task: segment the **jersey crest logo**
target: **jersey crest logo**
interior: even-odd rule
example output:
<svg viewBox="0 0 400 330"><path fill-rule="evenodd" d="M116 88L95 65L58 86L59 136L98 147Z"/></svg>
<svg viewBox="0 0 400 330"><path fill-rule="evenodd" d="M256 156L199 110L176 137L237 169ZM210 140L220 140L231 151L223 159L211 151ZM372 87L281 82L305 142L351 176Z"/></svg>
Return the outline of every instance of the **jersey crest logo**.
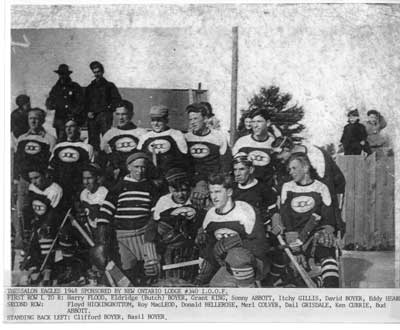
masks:
<svg viewBox="0 0 400 330"><path fill-rule="evenodd" d="M197 158L202 158L206 157L210 154L210 150L208 146L200 143L196 144L194 144L194 145L190 147L190 153L192 157Z"/></svg>
<svg viewBox="0 0 400 330"><path fill-rule="evenodd" d="M72 148L66 148L59 151L58 156L61 161L68 163L76 162L79 160L80 156L78 151Z"/></svg>
<svg viewBox="0 0 400 330"><path fill-rule="evenodd" d="M115 148L117 151L124 152L129 152L136 148L137 146L137 144L133 138L129 137L122 137L115 142Z"/></svg>
<svg viewBox="0 0 400 330"><path fill-rule="evenodd" d="M47 208L46 204L39 200L33 200L32 203L32 207L35 213L40 216L46 213L47 209Z"/></svg>
<svg viewBox="0 0 400 330"><path fill-rule="evenodd" d="M214 235L217 240L222 240L220 239L228 237L236 235L240 236L239 235L237 231L227 228L219 228L221 229L217 229L214 233Z"/></svg>
<svg viewBox="0 0 400 330"><path fill-rule="evenodd" d="M25 153L32 155L37 154L41 151L41 147L39 143L31 141L25 145L25 150L24 148Z"/></svg>
<svg viewBox="0 0 400 330"><path fill-rule="evenodd" d="M171 149L171 145L169 141L164 139L157 139L150 143L148 147L149 152L153 153L153 151L157 154L162 154L167 152Z"/></svg>
<svg viewBox="0 0 400 330"><path fill-rule="evenodd" d="M294 198L293 198L291 202L291 206L294 211L298 213L304 213L308 212L313 209L315 205L315 201L313 197L309 196L299 196Z"/></svg>
<svg viewBox="0 0 400 330"><path fill-rule="evenodd" d="M269 154L263 151L257 150L255 150L248 153L248 159L252 161L254 166L265 166L269 164L271 160Z"/></svg>

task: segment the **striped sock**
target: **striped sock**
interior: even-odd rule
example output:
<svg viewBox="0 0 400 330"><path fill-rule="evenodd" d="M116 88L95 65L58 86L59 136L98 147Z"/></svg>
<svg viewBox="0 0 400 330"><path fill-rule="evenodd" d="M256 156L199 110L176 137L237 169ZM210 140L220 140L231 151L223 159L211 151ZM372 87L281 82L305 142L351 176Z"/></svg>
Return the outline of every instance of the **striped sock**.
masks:
<svg viewBox="0 0 400 330"><path fill-rule="evenodd" d="M335 288L339 287L339 272L338 265L337 261L333 258L329 258L322 261L321 266L321 274L323 285L323 287L331 288Z"/></svg>

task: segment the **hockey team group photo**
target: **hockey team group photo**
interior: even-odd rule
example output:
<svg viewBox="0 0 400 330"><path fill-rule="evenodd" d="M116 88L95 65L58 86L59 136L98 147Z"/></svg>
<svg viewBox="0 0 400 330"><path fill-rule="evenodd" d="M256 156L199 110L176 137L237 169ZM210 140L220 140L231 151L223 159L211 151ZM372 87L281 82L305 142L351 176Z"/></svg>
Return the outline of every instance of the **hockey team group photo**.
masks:
<svg viewBox="0 0 400 330"><path fill-rule="evenodd" d="M327 48L304 48L296 57L311 56L303 65L311 70L316 66L332 78L332 93L321 87L319 97L307 91L303 98L299 91L310 77L297 75L281 47L282 59L272 58L275 51L254 41L256 36L276 43L274 35L257 33L240 27L226 28L220 34L224 55L206 55L229 65L215 70L226 72L223 85L212 75L199 73L197 83L188 83L186 88L175 88L180 78L170 69L181 59L196 80L196 68L211 64L202 70L214 70L210 61L199 55L213 51L204 45L208 41L216 47L214 36L203 33L196 44L189 36L196 33L182 30L134 29L152 47L145 53L135 54L142 62L132 63L126 51L112 49L113 44L130 48L130 32L109 29L13 29L11 47L11 220L11 286L84 286L151 287L182 286L252 288L295 288L384 287L394 285L394 156L391 112L360 95L363 85L339 91L341 78L328 69L338 64L325 62L331 44L347 49L334 41L296 30L297 43L301 34L325 44ZM259 68L257 81L250 89L251 73L242 68L253 54L267 57L279 64ZM356 50L366 47L361 37L352 41ZM333 99L343 103L332 111L328 109ZM134 72L142 72L141 84L136 85ZM289 36L290 27L281 27L280 36ZM353 55L346 60L355 64L360 57ZM155 49L166 49L165 54L156 53ZM345 30L342 38L355 32ZM186 50L194 55L186 58Z"/></svg>

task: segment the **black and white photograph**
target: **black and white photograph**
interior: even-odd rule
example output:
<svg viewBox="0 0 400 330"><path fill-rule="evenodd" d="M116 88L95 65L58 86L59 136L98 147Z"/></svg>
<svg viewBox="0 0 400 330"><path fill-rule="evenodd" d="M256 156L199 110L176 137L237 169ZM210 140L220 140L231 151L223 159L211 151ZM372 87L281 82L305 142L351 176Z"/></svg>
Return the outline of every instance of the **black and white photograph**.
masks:
<svg viewBox="0 0 400 330"><path fill-rule="evenodd" d="M5 258L5 318L6 322L183 321L201 322L209 307L214 309L208 321L228 320L256 321L286 320L283 310L314 315L317 322L337 322L344 310L349 321L400 322L400 232L397 177L400 94L400 3L202 3L143 4L79 3L18 4L7 0L6 29L5 94L4 113L7 161L4 184L9 186L3 220ZM49 317L38 317L37 306L50 306ZM100 307L122 313L110 320ZM141 314L146 307L159 314ZM274 314L269 320L262 313ZM188 315L196 309L198 316Z"/></svg>

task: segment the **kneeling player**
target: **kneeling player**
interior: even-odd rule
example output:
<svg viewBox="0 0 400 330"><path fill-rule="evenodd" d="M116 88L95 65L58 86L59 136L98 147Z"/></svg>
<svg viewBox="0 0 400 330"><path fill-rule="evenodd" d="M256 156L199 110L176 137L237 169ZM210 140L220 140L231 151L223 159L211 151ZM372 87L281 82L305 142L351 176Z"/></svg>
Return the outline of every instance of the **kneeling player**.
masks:
<svg viewBox="0 0 400 330"><path fill-rule="evenodd" d="M233 188L233 178L227 175L217 174L209 176L209 187L211 200L214 206L208 211L197 239L198 244L203 243L202 255L205 261L200 271L199 280L204 280L201 284L205 284L207 278L215 274L211 280L210 286L248 287L255 287L255 280L264 277L267 266L266 254L269 248L262 222L258 214L250 204L242 201L236 201L232 200Z"/></svg>
<svg viewBox="0 0 400 330"><path fill-rule="evenodd" d="M194 245L194 239L199 228L204 218L205 212L196 210L192 204L190 199L191 187L187 173L183 169L173 168L166 173L166 179L168 183L170 193L161 197L156 204L154 211L153 218L157 223L157 230L160 238L159 238L157 246L163 256L163 260L165 264L171 264L180 262L193 260L198 258L198 250ZM191 280L197 267L186 268L173 271L167 271L166 277L178 277L187 280Z"/></svg>
<svg viewBox="0 0 400 330"><path fill-rule="evenodd" d="M283 226L286 231L285 235L287 243L291 248L294 254L300 255L304 255L306 260L314 259L315 263L321 265L321 274L317 279L317 284L323 287L339 287L339 277L338 266L335 256L335 240L334 236L335 216L330 193L326 185L317 180L313 179L313 169L307 156L301 153L292 155L289 161L289 171L293 180L284 184L282 188L281 201L281 218Z"/></svg>

